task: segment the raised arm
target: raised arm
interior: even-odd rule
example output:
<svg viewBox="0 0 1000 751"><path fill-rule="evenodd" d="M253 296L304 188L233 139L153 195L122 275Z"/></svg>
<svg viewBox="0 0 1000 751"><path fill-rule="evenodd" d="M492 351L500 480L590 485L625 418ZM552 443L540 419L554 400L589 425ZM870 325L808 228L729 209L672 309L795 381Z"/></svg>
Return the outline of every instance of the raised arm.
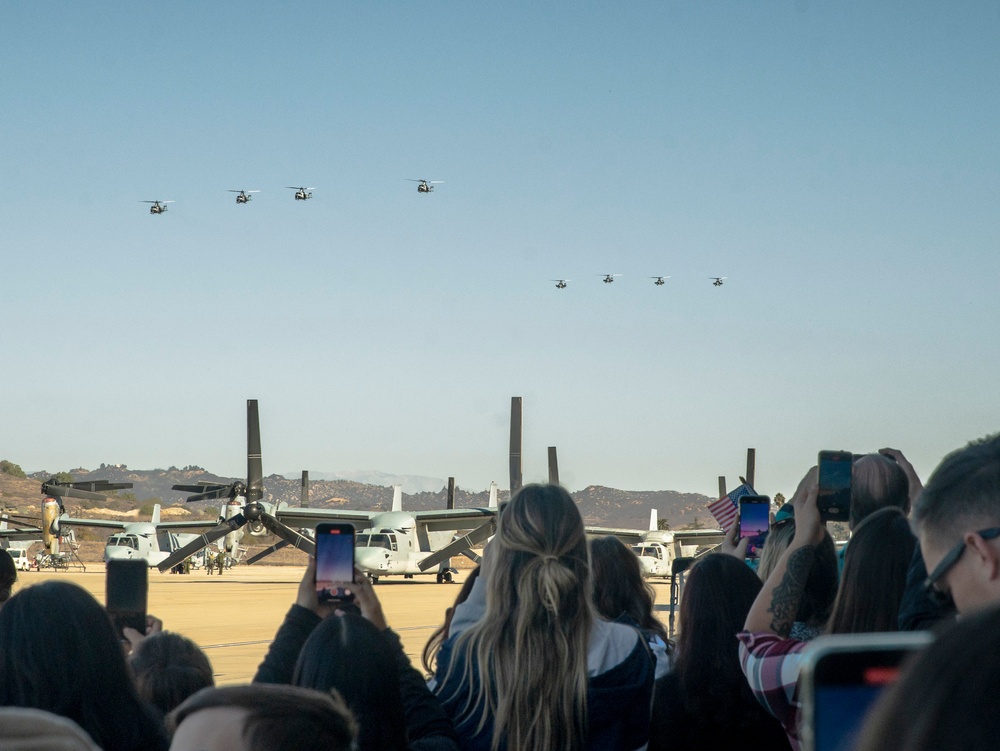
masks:
<svg viewBox="0 0 1000 751"><path fill-rule="evenodd" d="M816 503L818 474L817 467L812 467L800 483L792 500L795 518L795 534L791 543L779 560L754 602L745 622L745 630L752 632L771 632L783 638L788 636L796 617L809 573L815 558L817 546L823 539L824 530Z"/></svg>

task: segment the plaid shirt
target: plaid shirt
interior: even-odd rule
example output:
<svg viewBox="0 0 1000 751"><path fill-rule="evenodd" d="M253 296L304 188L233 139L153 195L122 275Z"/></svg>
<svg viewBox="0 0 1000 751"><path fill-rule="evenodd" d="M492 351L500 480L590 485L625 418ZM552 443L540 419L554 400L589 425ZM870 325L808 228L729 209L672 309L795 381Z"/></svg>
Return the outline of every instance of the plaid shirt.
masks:
<svg viewBox="0 0 1000 751"><path fill-rule="evenodd" d="M798 681L802 660L801 652L806 647L807 642L791 639L784 639L773 633L743 631L736 635L740 643L739 651L742 667L752 692L760 703L783 725L794 751L799 749L798 716L801 705L799 700Z"/></svg>

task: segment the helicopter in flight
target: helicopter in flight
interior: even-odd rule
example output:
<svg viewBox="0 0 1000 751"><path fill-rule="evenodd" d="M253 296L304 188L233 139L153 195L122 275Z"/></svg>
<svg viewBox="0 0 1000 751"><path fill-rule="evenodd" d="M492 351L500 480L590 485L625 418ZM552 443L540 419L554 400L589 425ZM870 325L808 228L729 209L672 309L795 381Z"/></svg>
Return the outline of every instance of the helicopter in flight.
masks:
<svg viewBox="0 0 1000 751"><path fill-rule="evenodd" d="M286 188L295 190L296 192L294 195L295 200L307 200L313 197L311 191L315 188L309 188L290 186L286 186Z"/></svg>
<svg viewBox="0 0 1000 751"><path fill-rule="evenodd" d="M567 279L555 279L550 281L556 282L556 289L565 289L569 280Z"/></svg>
<svg viewBox="0 0 1000 751"><path fill-rule="evenodd" d="M670 278L670 276L654 276L652 277L648 277L655 280L654 283L657 286L663 286L665 283L665 279Z"/></svg>
<svg viewBox="0 0 1000 751"><path fill-rule="evenodd" d="M727 277L708 277L713 280L713 286L718 286L716 287L723 286L724 281Z"/></svg>
<svg viewBox="0 0 1000 751"><path fill-rule="evenodd" d="M442 183L444 181L430 181L422 179L407 179L407 181L418 182L417 189L418 193L429 193L434 191L434 185Z"/></svg>
<svg viewBox="0 0 1000 751"><path fill-rule="evenodd" d="M602 274L598 276L603 276L603 283L609 284L614 282L614 278L622 274Z"/></svg>
<svg viewBox="0 0 1000 751"><path fill-rule="evenodd" d="M150 201L139 201L143 203L151 204L149 210L151 215L156 215L164 213L168 210L167 204L173 203L175 201Z"/></svg>
<svg viewBox="0 0 1000 751"><path fill-rule="evenodd" d="M236 200L236 204L245 204L250 202L253 193L258 193L262 191L258 190L234 190L230 189L229 192L237 193Z"/></svg>

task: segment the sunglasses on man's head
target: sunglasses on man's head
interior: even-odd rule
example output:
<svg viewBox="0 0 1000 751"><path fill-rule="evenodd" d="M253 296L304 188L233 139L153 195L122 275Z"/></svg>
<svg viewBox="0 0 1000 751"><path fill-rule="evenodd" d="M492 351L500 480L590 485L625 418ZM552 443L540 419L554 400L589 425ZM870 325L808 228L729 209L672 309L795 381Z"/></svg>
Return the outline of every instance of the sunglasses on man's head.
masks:
<svg viewBox="0 0 1000 751"><path fill-rule="evenodd" d="M968 545L964 539L958 543L946 554L935 568L928 576L924 583L924 589L931 601L940 606L949 605L952 601L950 590L943 590L937 586L943 576L959 561ZM990 540L1000 537L1000 528L991 528L977 531L976 534L984 540Z"/></svg>

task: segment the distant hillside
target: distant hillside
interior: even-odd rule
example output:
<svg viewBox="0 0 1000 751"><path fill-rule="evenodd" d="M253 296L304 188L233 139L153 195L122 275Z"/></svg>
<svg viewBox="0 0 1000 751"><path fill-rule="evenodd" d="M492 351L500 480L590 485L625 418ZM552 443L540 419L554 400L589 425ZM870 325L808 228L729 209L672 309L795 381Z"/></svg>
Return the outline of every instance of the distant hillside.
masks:
<svg viewBox="0 0 1000 751"><path fill-rule="evenodd" d="M446 486L446 479L414 475L400 475L374 470L347 470L338 472L320 472L310 471L310 482L345 480L365 484L380 486L391 486L399 483L405 490L412 492L434 492ZM302 471L282 473L286 478L300 481Z"/></svg>
<svg viewBox="0 0 1000 751"><path fill-rule="evenodd" d="M219 506L219 501L205 501L189 504L183 503L187 494L171 490L172 484L196 484L200 481L230 483L235 479L219 476L197 467L144 470L133 470L121 465L110 465L91 471L79 467L69 471L75 481L102 480L133 483L133 489L109 496L107 502L67 499L66 506L71 513L106 511L128 512L159 501L164 507L179 506L175 513L183 513L182 509L199 516L209 514ZM593 485L578 491L571 491L588 525L647 529L651 509L656 508L659 516L674 530L688 525L707 526L713 522L705 507L713 499L699 494L687 494L674 491L629 491ZM389 510L393 488L344 480L326 481L310 481L310 506L329 508L337 507L364 510ZM35 473L24 480L0 473L0 505L26 512L41 505L40 484L51 477L51 473ZM272 503L283 501L292 506L300 505L300 480L271 475L264 479L265 501ZM410 510L446 508L446 489L435 491L403 495L403 508ZM487 506L488 491L470 492L458 487L456 491L456 506L461 507ZM501 501L507 497L507 491L501 491Z"/></svg>

